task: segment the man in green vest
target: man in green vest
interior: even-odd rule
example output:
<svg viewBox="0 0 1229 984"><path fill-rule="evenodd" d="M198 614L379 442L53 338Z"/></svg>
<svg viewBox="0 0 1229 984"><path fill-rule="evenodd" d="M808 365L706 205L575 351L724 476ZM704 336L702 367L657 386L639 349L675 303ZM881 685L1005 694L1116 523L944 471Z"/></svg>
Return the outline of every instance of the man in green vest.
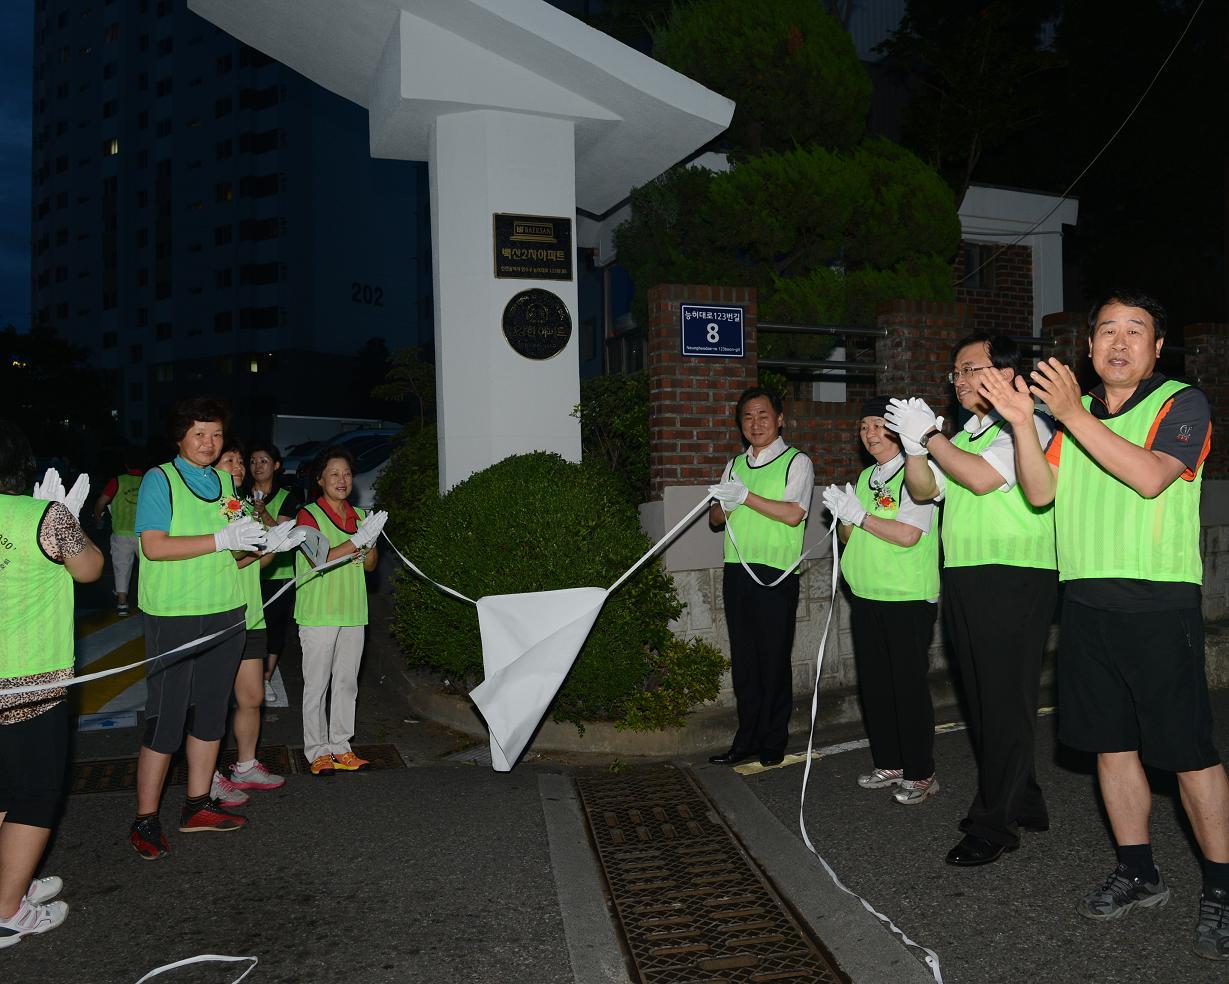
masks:
<svg viewBox="0 0 1229 984"><path fill-rule="evenodd" d="M944 555L943 616L961 676L978 773L977 791L960 826L964 836L945 856L948 864L965 867L989 864L1020 845L1020 831L1048 830L1048 810L1034 770L1034 740L1044 646L1055 607L1057 584L1052 509L1030 506L1016 480L1014 445L1021 427L1036 441L1047 442L1053 430L1047 418L1030 413L1016 427L1001 417L976 387L977 378L990 375L1007 381L1016 375L1018 346L1007 336L978 333L962 340L955 348L953 369L948 375L959 403L970 415L964 427L951 440L941 432L941 421L922 400L895 401L885 414L887 425L901 435L906 454L906 485L916 502L944 500L942 543ZM940 470L939 475L927 465L927 454Z"/></svg>
<svg viewBox="0 0 1229 984"><path fill-rule="evenodd" d="M116 608L118 616L127 616L129 612L129 587L133 568L136 561L138 543L135 530L137 500L144 469L136 467L129 459L124 473L110 478L95 503L93 513L95 527L100 527L103 513L109 506L111 519L110 552L115 582Z"/></svg>
<svg viewBox="0 0 1229 984"><path fill-rule="evenodd" d="M765 767L781 763L785 753L792 702L792 646L800 580L796 571L786 575L801 557L804 531L814 486L814 469L808 457L785 443L781 435L784 422L782 401L777 394L756 386L741 393L734 416L748 449L727 464L721 483L710 487L709 493L718 500L710 509L710 526L725 530L723 594L731 651L731 668L739 725L729 751L708 759L714 764L733 765L756 756Z"/></svg>
<svg viewBox="0 0 1229 984"><path fill-rule="evenodd" d="M829 485L823 496L825 506L840 522L837 533L846 546L840 558L841 572L850 589L850 621L863 715L874 768L857 779L864 789L896 788L892 796L903 805L919 805L939 791L933 759L934 716L928 678L930 649L940 588L937 509L934 503L915 503L905 486L905 459L898 436L885 427L889 398L876 395L863 404L858 436L875 463L861 472L856 487Z"/></svg>
<svg viewBox="0 0 1229 984"><path fill-rule="evenodd" d="M1203 855L1203 883L1193 949L1202 958L1229 960L1229 782L1212 738L1212 721L1204 667L1199 510L1202 466L1210 448L1211 413L1204 393L1155 371L1165 337L1166 311L1156 299L1136 290L1114 289L1091 309L1089 355L1101 383L1083 397L1074 371L1056 359L1044 360L1031 375L1031 385L981 378L980 388L1006 420L1023 420L1035 396L1046 403L1062 427L1046 452L1038 441L1021 440L1016 449L1019 481L1032 504L1054 503L1060 575L1064 585L1059 661L1059 739L1071 747L1096 753L1099 784L1117 847L1118 864L1103 884L1078 901L1077 911L1093 920L1112 920L1135 908L1157 908L1167 903L1170 891L1152 856L1149 827L1151 792L1144 765L1176 772L1182 802Z"/></svg>
<svg viewBox="0 0 1229 984"><path fill-rule="evenodd" d="M229 699L245 643L245 597L235 556L264 546L265 532L260 523L246 516L230 475L213 467L222 450L228 412L221 403L203 397L179 400L172 412L170 434L179 451L174 459L150 470L143 479L138 498L136 529L140 539L140 568L147 657L165 654L198 640L205 640L167 659L150 663L147 672L146 728L137 760L137 813L130 832L130 844L143 859L158 859L170 851L159 820L160 799L172 756L185 741L188 770L187 798L180 814L180 832L232 831L246 824L246 818L230 812L209 797L228 712Z"/></svg>

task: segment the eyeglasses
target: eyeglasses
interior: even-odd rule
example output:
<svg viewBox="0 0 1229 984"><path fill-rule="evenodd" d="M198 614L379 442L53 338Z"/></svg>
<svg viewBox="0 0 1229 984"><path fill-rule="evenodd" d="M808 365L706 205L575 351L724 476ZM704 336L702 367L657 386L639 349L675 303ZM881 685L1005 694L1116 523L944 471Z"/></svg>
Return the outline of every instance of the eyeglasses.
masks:
<svg viewBox="0 0 1229 984"><path fill-rule="evenodd" d="M984 366L970 367L962 369L955 369L947 374L947 381L954 384L960 378L988 368L993 368L989 365Z"/></svg>

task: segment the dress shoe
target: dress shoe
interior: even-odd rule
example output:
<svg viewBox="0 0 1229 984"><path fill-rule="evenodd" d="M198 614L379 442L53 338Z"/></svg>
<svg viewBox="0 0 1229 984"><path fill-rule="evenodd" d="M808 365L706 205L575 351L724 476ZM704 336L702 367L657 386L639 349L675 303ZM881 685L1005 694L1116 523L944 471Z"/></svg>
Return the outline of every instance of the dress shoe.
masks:
<svg viewBox="0 0 1229 984"><path fill-rule="evenodd" d="M759 764L764 767L771 767L782 764L784 757L784 753L780 752L762 752L759 757Z"/></svg>
<svg viewBox="0 0 1229 984"><path fill-rule="evenodd" d="M993 842L972 834L965 834L962 840L946 855L946 862L951 865L968 867L989 864L999 859L1004 853L1016 850L1016 846L1009 846Z"/></svg>
<svg viewBox="0 0 1229 984"><path fill-rule="evenodd" d="M751 750L732 747L726 753L710 756L708 760L710 764L719 765L728 765L732 766L751 759L755 757L757 753Z"/></svg>

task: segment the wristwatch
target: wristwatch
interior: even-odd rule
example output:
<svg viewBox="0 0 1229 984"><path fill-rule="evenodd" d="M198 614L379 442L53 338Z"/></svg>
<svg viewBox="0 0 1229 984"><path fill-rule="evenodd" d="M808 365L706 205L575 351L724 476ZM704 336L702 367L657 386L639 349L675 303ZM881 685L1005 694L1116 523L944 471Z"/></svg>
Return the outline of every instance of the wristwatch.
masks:
<svg viewBox="0 0 1229 984"><path fill-rule="evenodd" d="M930 440L935 436L942 432L937 428L933 428L919 438L918 443L923 449L926 449Z"/></svg>

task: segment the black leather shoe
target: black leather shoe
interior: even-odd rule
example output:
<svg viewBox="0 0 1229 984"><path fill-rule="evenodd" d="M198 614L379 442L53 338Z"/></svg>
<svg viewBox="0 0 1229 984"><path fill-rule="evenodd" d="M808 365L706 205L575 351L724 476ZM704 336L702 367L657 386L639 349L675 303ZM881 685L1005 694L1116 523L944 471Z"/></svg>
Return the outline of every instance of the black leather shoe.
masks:
<svg viewBox="0 0 1229 984"><path fill-rule="evenodd" d="M972 834L965 834L961 841L948 853L945 860L949 864L957 866L976 866L988 864L997 860L1005 853L1016 850L1016 846L1009 846L993 842Z"/></svg>
<svg viewBox="0 0 1229 984"><path fill-rule="evenodd" d="M708 760L710 764L719 765L728 765L732 766L751 759L756 756L756 752L750 750L731 747L726 753L710 756Z"/></svg>
<svg viewBox="0 0 1229 984"><path fill-rule="evenodd" d="M764 767L770 767L778 765L782 763L784 758L784 754L777 752L761 752L759 759L759 764Z"/></svg>

